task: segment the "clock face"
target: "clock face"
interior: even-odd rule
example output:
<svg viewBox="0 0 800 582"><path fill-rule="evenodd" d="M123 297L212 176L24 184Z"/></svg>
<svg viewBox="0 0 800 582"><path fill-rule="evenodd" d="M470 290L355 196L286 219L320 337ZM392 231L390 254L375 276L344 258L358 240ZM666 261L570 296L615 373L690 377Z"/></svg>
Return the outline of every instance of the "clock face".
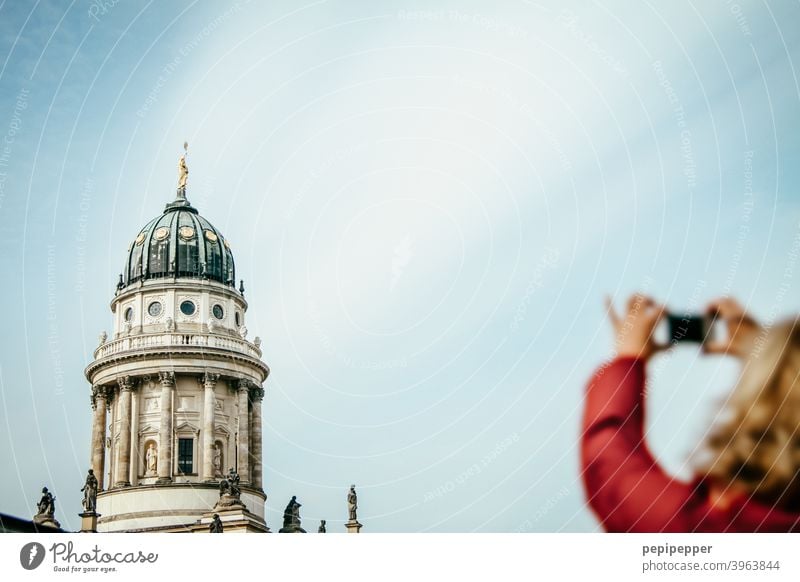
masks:
<svg viewBox="0 0 800 582"><path fill-rule="evenodd" d="M212 309L212 312L215 318L222 320L224 316L224 311L221 305L217 304L215 304Z"/></svg>
<svg viewBox="0 0 800 582"><path fill-rule="evenodd" d="M166 239L169 235L169 228L167 227L161 227L157 229L156 230L154 234L155 238L160 241Z"/></svg>
<svg viewBox="0 0 800 582"><path fill-rule="evenodd" d="M204 232L207 240L211 242L217 242L218 238L215 232L209 230L205 230Z"/></svg>
<svg viewBox="0 0 800 582"><path fill-rule="evenodd" d="M191 240L195 235L195 229L190 226L182 226L179 230L179 236L184 240Z"/></svg>
<svg viewBox="0 0 800 582"><path fill-rule="evenodd" d="M183 314L187 316L190 316L194 314L196 310L195 304L192 301L186 300L180 304L180 309Z"/></svg>
<svg viewBox="0 0 800 582"><path fill-rule="evenodd" d="M163 308L161 303L157 301L154 301L149 304L148 309L148 313L153 317L158 317L162 312Z"/></svg>
<svg viewBox="0 0 800 582"><path fill-rule="evenodd" d="M137 245L141 245L144 241L146 236L144 232L140 232L136 239L135 240L135 244Z"/></svg>

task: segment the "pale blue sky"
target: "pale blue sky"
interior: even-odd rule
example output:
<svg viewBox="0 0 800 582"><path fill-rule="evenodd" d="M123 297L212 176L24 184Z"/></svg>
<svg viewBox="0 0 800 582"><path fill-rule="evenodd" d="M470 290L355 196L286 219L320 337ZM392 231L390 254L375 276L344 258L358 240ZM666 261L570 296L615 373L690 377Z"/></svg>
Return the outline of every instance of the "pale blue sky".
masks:
<svg viewBox="0 0 800 582"><path fill-rule="evenodd" d="M55 490L61 524L77 529L91 418L84 371L101 330L111 328L109 304L127 245L174 194L177 160L184 138L190 142L189 200L230 239L247 292L250 334L261 336L271 372L264 404L265 484L269 526L276 527L288 497L298 495L309 530L323 517L332 531L342 530L347 486L357 483L365 531L593 531L597 524L583 506L577 455L582 390L591 370L609 355L610 337L601 302L607 292L621 299L639 288L681 310L727 292L744 300L760 318L774 318L799 309L796 272L800 231L798 171L800 8L796 3L728 2L349 2L333 1L262 3L8 2L0 4L0 180L0 261L4 332L0 338L0 464L5 470L0 511L30 517L42 485ZM731 361L697 358L696 349L684 348L654 363L649 422L653 449L670 469L687 475L685 462L735 375Z"/></svg>

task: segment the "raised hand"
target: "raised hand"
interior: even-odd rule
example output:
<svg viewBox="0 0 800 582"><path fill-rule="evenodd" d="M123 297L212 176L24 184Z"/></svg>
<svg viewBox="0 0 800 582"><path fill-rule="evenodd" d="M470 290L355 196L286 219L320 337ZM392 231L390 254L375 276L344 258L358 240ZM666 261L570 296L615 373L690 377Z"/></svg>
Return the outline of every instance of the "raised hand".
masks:
<svg viewBox="0 0 800 582"><path fill-rule="evenodd" d="M622 357L634 357L647 360L656 352L670 346L657 344L653 339L653 332L665 313L665 306L656 303L653 299L640 294L635 294L628 300L626 312L622 317L616 313L610 297L606 297L606 305L614 331L616 355Z"/></svg>
<svg viewBox="0 0 800 582"><path fill-rule="evenodd" d="M724 338L704 343L704 349L707 353L726 354L741 358L747 357L752 349L755 341L762 328L758 322L748 314L740 304L732 298L724 297L710 303L707 309L709 315L716 314L717 320L724 322L727 331Z"/></svg>

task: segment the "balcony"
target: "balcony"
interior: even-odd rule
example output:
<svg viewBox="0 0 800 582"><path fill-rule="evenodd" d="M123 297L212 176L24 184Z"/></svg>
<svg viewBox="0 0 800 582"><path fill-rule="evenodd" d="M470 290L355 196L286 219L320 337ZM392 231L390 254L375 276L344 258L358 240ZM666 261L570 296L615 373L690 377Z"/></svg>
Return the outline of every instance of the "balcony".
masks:
<svg viewBox="0 0 800 582"><path fill-rule="evenodd" d="M107 342L96 349L94 353L95 361L125 352L165 348L190 348L195 347L216 349L235 352L260 360L262 353L260 349L253 344L245 340L233 337L213 334L191 333L172 333L145 334L121 338Z"/></svg>

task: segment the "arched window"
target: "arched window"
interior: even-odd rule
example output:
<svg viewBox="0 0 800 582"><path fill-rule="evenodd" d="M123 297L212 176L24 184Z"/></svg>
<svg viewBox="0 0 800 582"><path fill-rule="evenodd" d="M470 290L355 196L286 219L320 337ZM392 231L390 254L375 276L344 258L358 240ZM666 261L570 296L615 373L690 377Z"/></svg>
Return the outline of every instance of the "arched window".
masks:
<svg viewBox="0 0 800 582"><path fill-rule="evenodd" d="M139 279L142 274L141 258L143 249L144 248L142 244L135 244L133 249L129 266L129 272L126 274L128 282L133 282Z"/></svg>
<svg viewBox="0 0 800 582"><path fill-rule="evenodd" d="M206 245L207 253L207 274L210 278L218 280L222 279L222 257L218 242L214 243L210 243Z"/></svg>
<svg viewBox="0 0 800 582"><path fill-rule="evenodd" d="M148 270L150 275L159 276L164 276L168 273L169 253L169 229L165 227L161 227L156 230L150 244Z"/></svg>
<svg viewBox="0 0 800 582"><path fill-rule="evenodd" d="M179 239L177 256L178 272L178 276L199 277L199 252L196 242L186 242Z"/></svg>
<svg viewBox="0 0 800 582"><path fill-rule="evenodd" d="M178 229L177 265L178 275L183 276L195 277L199 275L199 234L190 215L186 213L182 213L179 218Z"/></svg>

